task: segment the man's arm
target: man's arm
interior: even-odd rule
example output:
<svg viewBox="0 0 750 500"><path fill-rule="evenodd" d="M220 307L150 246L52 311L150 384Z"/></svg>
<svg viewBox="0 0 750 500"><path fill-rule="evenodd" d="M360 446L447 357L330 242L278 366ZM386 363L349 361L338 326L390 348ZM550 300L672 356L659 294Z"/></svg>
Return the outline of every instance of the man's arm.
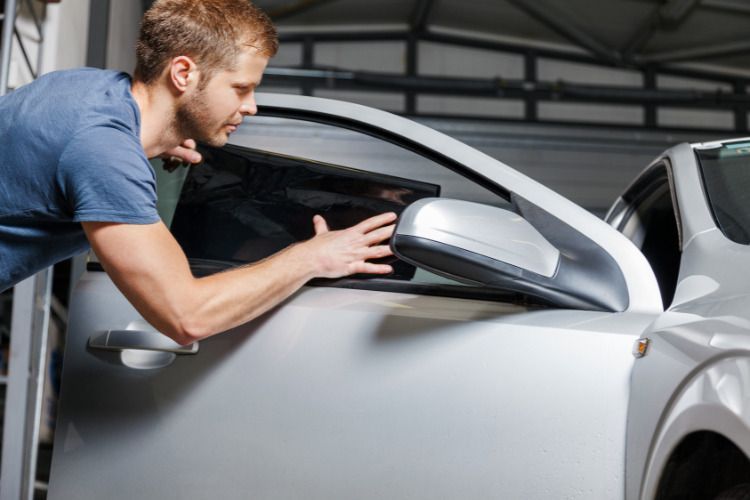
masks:
<svg viewBox="0 0 750 500"><path fill-rule="evenodd" d="M376 216L343 231L329 231L322 217L314 217L316 236L307 241L293 245L258 263L202 278L193 277L187 259L179 245L163 223L140 225L97 222L82 222L85 232L100 261L117 286L147 321L180 344L187 344L226 330L255 318L281 302L313 277L335 278L358 273L385 274L392 271L391 266L374 264L365 261L391 255L390 247L379 244L392 236L396 214L388 213Z"/></svg>

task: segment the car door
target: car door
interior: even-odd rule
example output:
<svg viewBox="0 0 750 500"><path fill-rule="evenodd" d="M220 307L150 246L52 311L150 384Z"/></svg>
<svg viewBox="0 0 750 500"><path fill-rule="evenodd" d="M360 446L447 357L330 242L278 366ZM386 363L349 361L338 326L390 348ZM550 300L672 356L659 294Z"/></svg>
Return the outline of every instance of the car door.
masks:
<svg viewBox="0 0 750 500"><path fill-rule="evenodd" d="M174 181L174 194L162 196L165 218L192 260L195 273L208 273L262 257L291 241L311 235L303 220L315 209L343 224L384 208L400 210L419 197L437 195L513 207L565 252L586 246L598 259L590 274L594 283L603 265L620 308L562 308L540 299L455 282L403 265L392 277L315 281L265 316L182 350L169 343L139 316L103 273L92 266L77 287L72 302L49 498L544 498L618 498L623 493L625 430L632 343L661 309L659 290L647 261L629 241L598 218L496 160L412 121L357 105L297 96L265 95L259 99L260 115L243 126L229 149L208 151L210 176L196 166L185 181ZM200 221L200 202L218 211ZM265 210L263 203L278 203L278 209Z"/></svg>

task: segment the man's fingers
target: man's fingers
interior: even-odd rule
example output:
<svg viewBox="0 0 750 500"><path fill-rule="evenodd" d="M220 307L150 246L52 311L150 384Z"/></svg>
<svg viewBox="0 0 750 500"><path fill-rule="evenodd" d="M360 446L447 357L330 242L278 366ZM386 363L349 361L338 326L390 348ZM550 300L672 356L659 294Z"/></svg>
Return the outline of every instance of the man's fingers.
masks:
<svg viewBox="0 0 750 500"><path fill-rule="evenodd" d="M316 235L327 233L329 230L327 223L323 217L319 215L315 215L313 218L314 229Z"/></svg>
<svg viewBox="0 0 750 500"><path fill-rule="evenodd" d="M361 222L355 226L353 228L363 233L367 233L375 229L390 223L396 220L397 216L394 212L389 212L374 216Z"/></svg>
<svg viewBox="0 0 750 500"><path fill-rule="evenodd" d="M383 241L391 237L395 229L395 225L388 225L390 226L381 227L377 229L366 234L365 239L368 245L372 245Z"/></svg>
<svg viewBox="0 0 750 500"><path fill-rule="evenodd" d="M388 274L393 272L392 266L385 264L376 264L365 262L357 266L357 267L352 274Z"/></svg>
<svg viewBox="0 0 750 500"><path fill-rule="evenodd" d="M198 163L202 160L202 156L195 149L195 142L192 140L187 140L181 145L164 152L160 157L171 163L179 162L188 163Z"/></svg>
<svg viewBox="0 0 750 500"><path fill-rule="evenodd" d="M387 257L393 255L391 248L387 245L380 245L374 246L369 248L366 260Z"/></svg>
<svg viewBox="0 0 750 500"><path fill-rule="evenodd" d="M202 158L200 154L192 148L179 146L167 152L171 156L180 157L184 162L191 163L199 163Z"/></svg>

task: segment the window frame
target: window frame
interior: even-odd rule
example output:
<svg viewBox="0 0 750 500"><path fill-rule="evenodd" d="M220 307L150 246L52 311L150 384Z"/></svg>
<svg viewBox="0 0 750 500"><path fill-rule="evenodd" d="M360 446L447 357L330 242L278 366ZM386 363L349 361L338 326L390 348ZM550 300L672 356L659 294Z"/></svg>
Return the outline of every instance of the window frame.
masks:
<svg viewBox="0 0 750 500"><path fill-rule="evenodd" d="M651 163L631 184L620 197L605 218L607 222L629 239L643 252L643 241L639 245L624 231L633 217L639 213L639 208L648 203L647 211L653 210L654 198L664 187L668 188L672 211L676 225L677 237L677 247L681 261L684 243L684 228L675 185L674 169L669 157L663 156ZM671 301L663 304L665 311L671 304L673 297L673 293ZM652 262L648 261L655 275L657 274ZM679 264L677 280L679 278ZM664 293L659 282L661 292Z"/></svg>
<svg viewBox="0 0 750 500"><path fill-rule="evenodd" d="M711 191L706 180L706 169L703 163L700 153L706 149L697 147L693 152L698 168L699 174L700 186L705 198L708 211L715 226L727 240L731 241L739 245L750 246L750 236L745 240L739 240L728 233L724 225L717 214L716 206L713 200L721 197L712 195ZM738 140L721 142L718 149L724 148L732 144L741 144L750 142L746 139L742 140ZM750 232L749 227L747 232Z"/></svg>
<svg viewBox="0 0 750 500"><path fill-rule="evenodd" d="M318 124L348 130L371 137L417 155L441 167L456 173L468 182L485 189L498 197L498 201L510 202L511 196L509 191L452 159L405 137L391 131L372 126L363 126L362 122L317 113L307 110L291 110L260 105L257 116L263 117L278 118ZM346 277L338 279L312 279L306 286L342 288L432 296L509 303L526 307L548 307L553 306L542 299L518 293L476 285L414 282L378 277L365 278L355 277ZM223 265L217 265L215 271L196 270L195 260L191 260L191 267L197 276L219 272L242 264L228 262ZM230 147L253 149L236 143L228 143ZM272 151L264 151L271 155L288 156L284 153L279 153ZM319 162L315 158L299 157L299 159ZM404 175L405 179L414 180L410 177Z"/></svg>

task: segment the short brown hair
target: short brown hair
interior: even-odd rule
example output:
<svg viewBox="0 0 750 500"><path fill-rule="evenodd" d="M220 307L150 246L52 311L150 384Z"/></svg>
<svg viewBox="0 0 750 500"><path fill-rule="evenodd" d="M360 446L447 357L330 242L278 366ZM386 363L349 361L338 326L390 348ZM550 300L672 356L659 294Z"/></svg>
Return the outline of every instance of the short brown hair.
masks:
<svg viewBox="0 0 750 500"><path fill-rule="evenodd" d="M217 70L232 69L242 48L249 46L256 48L261 55L273 57L278 49L277 33L269 17L248 0L156 0L143 17L136 49L135 79L147 84L154 82L172 58L182 55L193 58L201 71L201 84L205 84Z"/></svg>

